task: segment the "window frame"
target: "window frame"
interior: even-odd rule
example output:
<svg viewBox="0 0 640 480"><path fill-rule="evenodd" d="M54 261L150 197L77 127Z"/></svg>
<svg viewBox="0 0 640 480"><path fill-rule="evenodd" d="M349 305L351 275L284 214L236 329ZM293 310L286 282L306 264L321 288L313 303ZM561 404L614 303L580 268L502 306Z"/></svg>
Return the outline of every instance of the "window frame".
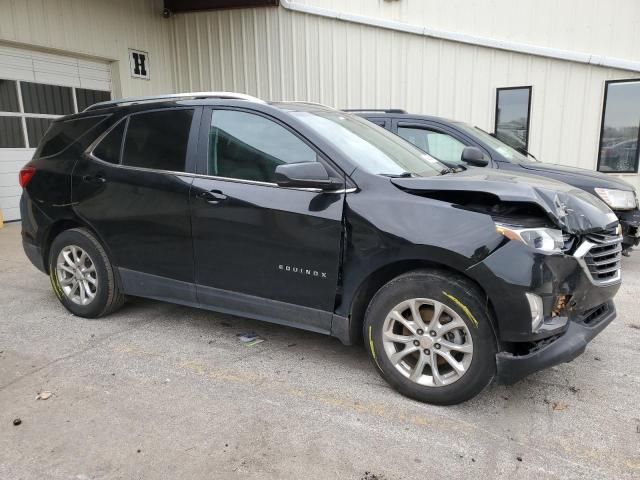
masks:
<svg viewBox="0 0 640 480"><path fill-rule="evenodd" d="M524 86L500 87L496 88L495 110L494 115L494 134L497 138L498 123L499 103L500 93L501 91L516 90L528 90L527 120L526 125L527 134L524 149L527 152L529 148L531 116L532 90L532 85ZM514 148L518 150L516 147L511 147Z"/></svg>
<svg viewBox="0 0 640 480"><path fill-rule="evenodd" d="M23 94L21 84L26 83L48 85L71 89L71 96L73 104L73 112L69 115L79 114L77 102L76 88L80 89L81 87L72 86L26 80L19 80L8 78L0 78L0 80L15 81L19 112L14 112L0 111L0 117L12 117L20 119L22 135L22 139L24 143L24 147L20 147L0 148L0 150L4 150L27 149L36 150L38 145L31 147L26 121L27 118L37 118L53 120L64 117L67 115L49 114L29 113L25 111ZM95 90L108 92L110 97L114 94L111 90ZM86 90L93 90L95 89L83 89Z"/></svg>
<svg viewBox="0 0 640 480"><path fill-rule="evenodd" d="M264 112L247 108L218 105L205 107L202 114L199 140L198 147L198 160L195 172L198 177L208 178L223 181L296 190L311 191L318 191L321 189L298 187L283 187L275 183L244 179L211 175L208 172L209 139L212 117L215 110L227 110L256 115L272 121L287 130L311 149L315 152L319 163L325 166L330 176L334 176L341 179L345 184L345 189L352 188L346 174L331 162L329 158L312 143L294 129L284 122L277 118ZM338 194L341 190L331 192Z"/></svg>
<svg viewBox="0 0 640 480"><path fill-rule="evenodd" d="M197 106L181 106L179 107L169 107L149 109L128 113L118 119L97 138L85 151L85 155L93 160L112 167L140 171L160 173L176 175L194 175L196 172L198 137L200 129L203 107ZM193 114L188 138L184 171L176 171L126 165L122 163L125 141L129 126L129 120L132 116L160 111L174 111L176 110L193 110ZM94 154L94 151L106 136L122 122L126 122L120 147L118 163L109 162L100 158Z"/></svg>
<svg viewBox="0 0 640 480"><path fill-rule="evenodd" d="M640 161L640 127L638 131L638 136L636 144L636 156L633 170L603 171L600 169L601 165L601 158L603 135L605 124L605 120L607 103L609 86L612 84L629 83L638 83L640 86L640 78L633 79L606 80L604 86L604 93L601 114L600 130L599 135L596 170L600 173L611 174L637 174Z"/></svg>

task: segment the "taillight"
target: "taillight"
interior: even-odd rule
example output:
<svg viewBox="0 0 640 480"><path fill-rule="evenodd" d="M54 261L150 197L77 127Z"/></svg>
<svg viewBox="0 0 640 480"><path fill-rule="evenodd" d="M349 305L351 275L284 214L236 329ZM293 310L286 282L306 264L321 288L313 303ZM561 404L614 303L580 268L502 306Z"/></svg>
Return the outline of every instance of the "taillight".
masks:
<svg viewBox="0 0 640 480"><path fill-rule="evenodd" d="M22 188L25 188L26 186L32 178L36 171L36 170L33 166L29 166L21 169L19 173L19 183Z"/></svg>

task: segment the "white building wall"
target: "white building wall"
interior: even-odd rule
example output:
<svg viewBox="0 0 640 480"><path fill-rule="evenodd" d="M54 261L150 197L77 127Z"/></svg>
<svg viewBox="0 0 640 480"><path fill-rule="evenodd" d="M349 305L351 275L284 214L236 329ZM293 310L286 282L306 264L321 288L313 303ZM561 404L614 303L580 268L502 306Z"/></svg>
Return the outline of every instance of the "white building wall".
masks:
<svg viewBox="0 0 640 480"><path fill-rule="evenodd" d="M161 17L163 0L0 0L0 44L40 49L73 56L87 56L108 61L112 69L114 95L118 97L172 92L174 85L172 75L173 53L170 22ZM131 79L129 70L128 48L141 50L149 52L151 80Z"/></svg>
<svg viewBox="0 0 640 480"><path fill-rule="evenodd" d="M423 0L291 0L294 3L378 18L389 19L414 25L426 25L430 28L548 47L640 61L640 49L636 48L640 41L640 2L634 0Z"/></svg>
<svg viewBox="0 0 640 480"><path fill-rule="evenodd" d="M290 11L283 8L263 8L177 15L173 20L176 51L176 83L178 91L229 90L243 92L271 100L302 100L322 103L339 108L403 108L413 113L432 114L466 121L493 132L495 108L495 89L499 87L533 85L529 150L544 161L595 169L605 80L639 77L638 73L480 47ZM633 174L623 177L640 188L639 175Z"/></svg>

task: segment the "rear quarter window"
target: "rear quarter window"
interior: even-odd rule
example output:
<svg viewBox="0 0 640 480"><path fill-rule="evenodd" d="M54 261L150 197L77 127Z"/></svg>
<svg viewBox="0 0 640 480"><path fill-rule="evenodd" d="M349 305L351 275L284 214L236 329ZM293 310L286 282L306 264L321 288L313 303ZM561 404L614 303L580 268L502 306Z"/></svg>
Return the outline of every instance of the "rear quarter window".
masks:
<svg viewBox="0 0 640 480"><path fill-rule="evenodd" d="M49 157L57 155L74 143L79 142L87 146L95 140L104 129L97 128L108 116L106 115L75 119L54 121L48 129L41 143L38 151L35 157Z"/></svg>

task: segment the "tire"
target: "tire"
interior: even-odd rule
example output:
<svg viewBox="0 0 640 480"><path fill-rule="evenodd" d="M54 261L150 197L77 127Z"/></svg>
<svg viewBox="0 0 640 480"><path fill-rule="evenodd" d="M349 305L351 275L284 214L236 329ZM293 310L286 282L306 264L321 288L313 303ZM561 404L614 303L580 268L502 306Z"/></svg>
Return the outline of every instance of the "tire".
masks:
<svg viewBox="0 0 640 480"><path fill-rule="evenodd" d="M78 316L88 318L96 318L110 314L119 308L124 304L125 298L121 290L118 277L103 247L92 233L83 228L76 228L61 232L52 242L49 257L49 275L53 290L59 300L68 311ZM80 289L86 284L84 291Z"/></svg>
<svg viewBox="0 0 640 480"><path fill-rule="evenodd" d="M496 371L496 337L484 297L475 286L461 277L439 270L420 270L401 275L383 286L373 297L366 311L363 332L370 358L383 378L395 389L406 396L424 402L440 405L450 405L463 402L477 395L492 381ZM418 310L423 328L414 319ZM436 312L441 312L436 323L431 322ZM436 365L434 373L431 363Z"/></svg>

